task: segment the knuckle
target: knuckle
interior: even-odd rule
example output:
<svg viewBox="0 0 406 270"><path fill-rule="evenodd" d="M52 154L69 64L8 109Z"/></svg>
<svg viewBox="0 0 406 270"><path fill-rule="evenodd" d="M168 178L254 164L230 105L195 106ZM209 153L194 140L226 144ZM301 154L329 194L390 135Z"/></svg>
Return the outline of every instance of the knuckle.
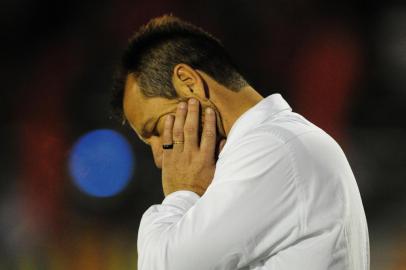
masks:
<svg viewBox="0 0 406 270"><path fill-rule="evenodd" d="M215 136L215 132L214 131L210 129L206 129L204 132L204 135L209 138L211 138Z"/></svg>
<svg viewBox="0 0 406 270"><path fill-rule="evenodd" d="M214 116L207 116L206 118L205 116L205 121L210 124L215 122L215 120Z"/></svg>
<svg viewBox="0 0 406 270"><path fill-rule="evenodd" d="M183 135L183 131L179 129L175 129L173 133L174 136L177 137L181 137Z"/></svg>
<svg viewBox="0 0 406 270"><path fill-rule="evenodd" d="M215 121L212 119L206 118L205 121L204 126L208 129L213 129L211 128L215 125Z"/></svg>
<svg viewBox="0 0 406 270"><path fill-rule="evenodd" d="M212 163L211 152L206 150L204 153L203 157L202 162L203 169L207 169L209 166L210 168Z"/></svg>
<svg viewBox="0 0 406 270"><path fill-rule="evenodd" d="M206 151L205 151L201 158L200 157L198 168L201 171L207 170L210 166L211 168L212 161L210 157L209 159L209 153Z"/></svg>
<svg viewBox="0 0 406 270"><path fill-rule="evenodd" d="M184 128L185 133L192 134L196 131L195 127L188 125L187 124Z"/></svg>

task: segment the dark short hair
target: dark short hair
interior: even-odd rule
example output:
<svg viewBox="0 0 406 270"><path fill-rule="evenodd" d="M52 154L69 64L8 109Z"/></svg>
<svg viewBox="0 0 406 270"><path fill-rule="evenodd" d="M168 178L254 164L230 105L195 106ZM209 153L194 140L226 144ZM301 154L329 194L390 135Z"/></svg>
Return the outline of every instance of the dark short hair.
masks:
<svg viewBox="0 0 406 270"><path fill-rule="evenodd" d="M142 92L147 97L153 97L158 96L170 99L174 99L178 97L172 83L173 68L179 63L183 63L188 65L195 69L199 69L209 75L219 83L233 91L237 91L248 84L237 68L219 40L214 37L202 29L190 23L184 21L172 15L164 15L160 17L154 18L140 28L129 41L128 46L123 55L121 63L116 72L114 82L113 98L111 103L114 114L124 121L123 108L122 109L125 81L128 75L135 76Z"/></svg>

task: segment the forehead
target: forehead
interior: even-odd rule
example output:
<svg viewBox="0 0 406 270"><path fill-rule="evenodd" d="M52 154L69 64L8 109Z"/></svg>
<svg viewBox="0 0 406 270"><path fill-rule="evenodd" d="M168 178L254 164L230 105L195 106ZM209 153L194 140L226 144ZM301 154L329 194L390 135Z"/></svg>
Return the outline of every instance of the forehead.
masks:
<svg viewBox="0 0 406 270"><path fill-rule="evenodd" d="M133 128L135 128L137 132L140 132L141 130L138 124L144 121L144 119L148 119L145 112L148 111L144 109L148 102L147 98L143 95L136 80L134 76L128 75L126 79L124 88L123 107L124 115Z"/></svg>
<svg viewBox="0 0 406 270"><path fill-rule="evenodd" d="M171 112L175 112L178 101L177 99L169 99L161 97L147 97L143 95L135 77L135 76L129 74L126 79L124 92L123 107L125 117L131 126L142 140L143 128L149 129L153 127L154 123L162 116Z"/></svg>

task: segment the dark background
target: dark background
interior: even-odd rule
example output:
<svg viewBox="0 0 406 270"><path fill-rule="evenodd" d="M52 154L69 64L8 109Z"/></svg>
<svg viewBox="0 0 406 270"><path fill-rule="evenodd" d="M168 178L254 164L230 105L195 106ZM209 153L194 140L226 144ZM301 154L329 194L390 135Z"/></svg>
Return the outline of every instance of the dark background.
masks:
<svg viewBox="0 0 406 270"><path fill-rule="evenodd" d="M404 141L406 134L406 3L391 1L318 1L314 0L276 1L186 1L182 0L118 1L62 1L2 0L0 8L1 34L0 161L0 269L136 269L136 240L140 217L147 207L163 200L160 172L154 165L150 150L130 130L111 118L109 104L113 72L128 39L137 28L153 17L170 13L197 24L221 39L254 88L264 96L279 92L291 105L293 109L324 129L338 141L347 155L358 183L368 220L371 251L371 269L406 269L406 145ZM116 130L129 139L137 160L134 176L125 190L113 197L99 198L82 193L73 183L67 169L67 160L72 146L78 138L87 132L106 128Z"/></svg>

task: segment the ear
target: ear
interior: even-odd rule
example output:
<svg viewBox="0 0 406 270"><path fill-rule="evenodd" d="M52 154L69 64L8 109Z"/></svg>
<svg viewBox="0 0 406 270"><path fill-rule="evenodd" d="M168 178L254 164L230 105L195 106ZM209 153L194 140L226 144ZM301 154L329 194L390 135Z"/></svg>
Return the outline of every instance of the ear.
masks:
<svg viewBox="0 0 406 270"><path fill-rule="evenodd" d="M199 73L194 69L188 65L182 63L178 64L174 67L173 74L173 84L175 89L180 97L185 98L195 97L200 100L207 100L208 98L205 87L205 83Z"/></svg>

